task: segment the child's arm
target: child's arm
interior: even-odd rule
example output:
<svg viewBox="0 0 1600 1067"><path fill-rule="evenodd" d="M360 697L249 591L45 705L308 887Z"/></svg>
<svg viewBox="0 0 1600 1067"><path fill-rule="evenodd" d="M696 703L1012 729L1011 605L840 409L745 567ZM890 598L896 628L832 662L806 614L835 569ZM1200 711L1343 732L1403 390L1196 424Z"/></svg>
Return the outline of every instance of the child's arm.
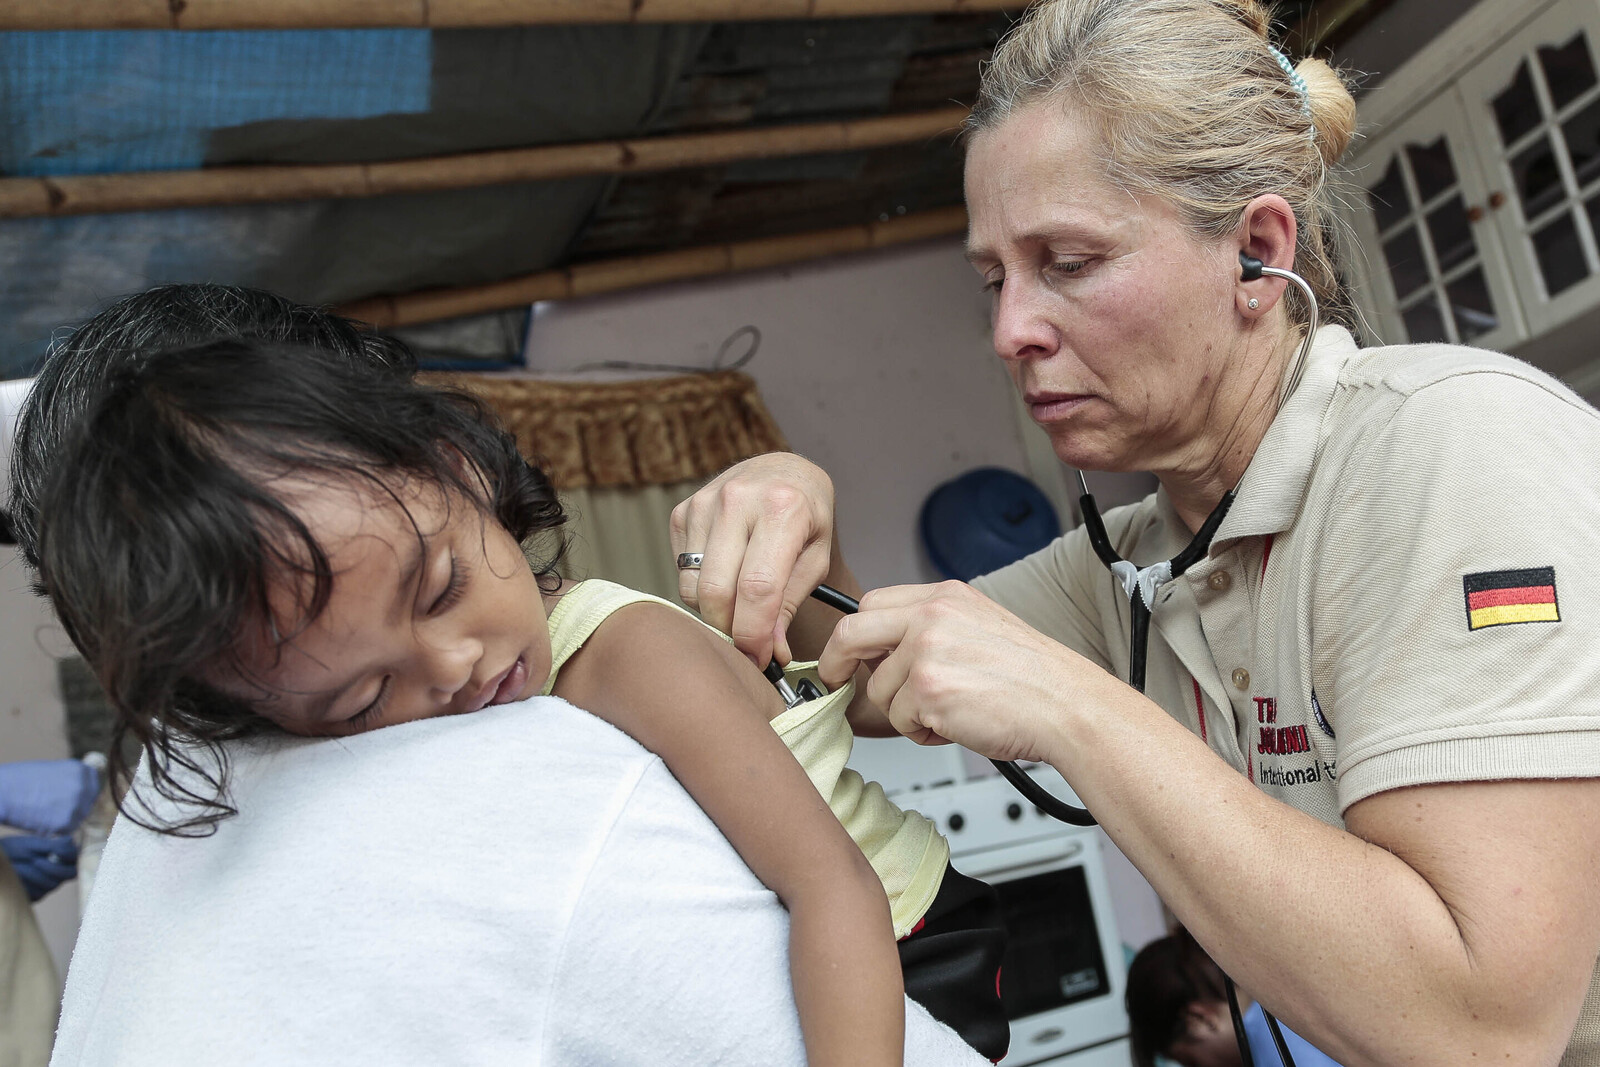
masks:
<svg viewBox="0 0 1600 1067"><path fill-rule="evenodd" d="M608 619L562 669L554 693L616 725L660 756L761 881L777 894L791 914L791 977L809 1063L814 1067L902 1063L904 1021L903 984L887 902L880 880L768 722L784 708L772 685L729 644L694 619L659 604L641 603L621 609Z"/></svg>

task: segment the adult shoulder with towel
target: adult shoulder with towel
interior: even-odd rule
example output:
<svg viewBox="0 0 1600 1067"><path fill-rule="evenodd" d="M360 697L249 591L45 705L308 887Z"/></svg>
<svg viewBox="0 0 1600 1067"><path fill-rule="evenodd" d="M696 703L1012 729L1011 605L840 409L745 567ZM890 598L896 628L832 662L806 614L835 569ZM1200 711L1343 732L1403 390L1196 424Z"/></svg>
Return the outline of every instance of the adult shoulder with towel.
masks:
<svg viewBox="0 0 1600 1067"><path fill-rule="evenodd" d="M175 839L120 820L108 844L68 980L54 1066L113 1064L537 1064L800 1064L805 1060L786 967L787 915L653 754L607 724L553 697L427 720L329 742L267 738L236 752L232 799L240 812L205 839ZM987 1062L908 1000L906 1063L979 1067Z"/></svg>
<svg viewBox="0 0 1600 1067"><path fill-rule="evenodd" d="M1043 0L996 50L969 125L967 255L994 294L994 348L1062 461L1084 470L1151 470L1162 488L1144 503L1108 514L1105 554L1077 529L1043 552L974 584L874 590L848 620L802 601L818 582L858 591L835 545L831 481L798 457L762 457L728 471L674 513L674 549L705 554L681 591L753 655L819 652L830 681L872 664L854 719L866 730L877 720L927 742L948 738L995 758L1051 761L1209 953L1268 1009L1345 1065L1408 1062L1600 1063L1600 986L1589 996L1600 946L1600 578L1600 494L1590 467L1600 450L1600 415L1557 382L1508 357L1438 344L1362 350L1339 324L1319 329L1291 270L1335 323L1345 307L1332 260L1332 195L1325 178L1354 132L1353 100L1321 61L1290 62L1270 46L1268 12L1254 0ZM1196 563L1153 595L1147 695L1128 686L1130 597L1100 561L1113 552L1140 569L1174 558L1215 515L1221 526Z"/></svg>

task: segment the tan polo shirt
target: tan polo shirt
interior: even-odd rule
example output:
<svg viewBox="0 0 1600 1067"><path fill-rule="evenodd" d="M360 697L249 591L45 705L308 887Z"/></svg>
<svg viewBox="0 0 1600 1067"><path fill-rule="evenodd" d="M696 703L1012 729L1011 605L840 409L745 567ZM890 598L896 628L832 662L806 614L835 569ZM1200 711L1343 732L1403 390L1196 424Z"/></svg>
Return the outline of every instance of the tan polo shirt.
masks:
<svg viewBox="0 0 1600 1067"><path fill-rule="evenodd" d="M1600 776L1600 414L1554 379L1508 356L1442 344L1358 350L1348 332L1332 325L1319 331L1301 384L1264 437L1207 558L1157 593L1148 658L1147 693L1265 791L1331 825L1342 826L1343 809L1372 794L1405 786L1444 782ZM976 587L1046 634L1126 678L1129 607L1120 586L1099 562L1080 527L1022 561L973 582ZM1163 492L1106 515L1106 528L1119 553L1142 567L1174 556L1191 537ZM1600 1064L1600 988L1594 983L1564 1064Z"/></svg>

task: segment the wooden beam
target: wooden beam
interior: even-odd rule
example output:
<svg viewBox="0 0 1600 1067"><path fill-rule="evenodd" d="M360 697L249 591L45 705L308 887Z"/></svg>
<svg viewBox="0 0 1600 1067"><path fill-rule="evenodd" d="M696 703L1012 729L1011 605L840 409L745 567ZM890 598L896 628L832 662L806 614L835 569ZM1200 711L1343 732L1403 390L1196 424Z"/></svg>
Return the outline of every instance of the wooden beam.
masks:
<svg viewBox="0 0 1600 1067"><path fill-rule="evenodd" d="M958 132L968 110L952 107L866 119L480 152L402 161L344 164L231 166L188 170L33 178L0 178L0 218L74 215L297 200L361 198L606 174L642 173L733 162L915 143Z"/></svg>
<svg viewBox="0 0 1600 1067"><path fill-rule="evenodd" d="M0 30L188 29L282 29L379 27L448 28L554 24L642 23L862 17L866 16L1015 10L1026 6L1027 0L6 0L0 7Z"/></svg>
<svg viewBox="0 0 1600 1067"><path fill-rule="evenodd" d="M541 300L564 300L670 282L730 274L875 249L964 232L967 224L965 208L956 206L900 216L881 222L729 244L696 247L670 252L590 262L479 286L426 290L402 295L371 298L338 308L339 313L381 330L528 305Z"/></svg>

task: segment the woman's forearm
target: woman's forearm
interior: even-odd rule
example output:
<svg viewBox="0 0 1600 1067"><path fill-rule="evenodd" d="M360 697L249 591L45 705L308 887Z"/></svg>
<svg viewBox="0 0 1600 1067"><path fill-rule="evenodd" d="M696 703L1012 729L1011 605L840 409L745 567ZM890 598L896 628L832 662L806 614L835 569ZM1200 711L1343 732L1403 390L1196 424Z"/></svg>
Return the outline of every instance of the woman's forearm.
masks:
<svg viewBox="0 0 1600 1067"><path fill-rule="evenodd" d="M1506 931L1480 928L1401 857L1344 830L1328 826L1263 793L1153 703L1120 683L1095 687L1102 698L1061 711L1053 762L1095 812L1102 826L1225 971L1295 1029L1347 1067L1382 1063L1553 1063L1564 1046L1583 996L1570 981L1553 993L1523 971L1516 952L1496 943ZM1565 967L1585 977L1582 962L1585 947ZM1572 934L1590 943L1593 930L1573 928Z"/></svg>

